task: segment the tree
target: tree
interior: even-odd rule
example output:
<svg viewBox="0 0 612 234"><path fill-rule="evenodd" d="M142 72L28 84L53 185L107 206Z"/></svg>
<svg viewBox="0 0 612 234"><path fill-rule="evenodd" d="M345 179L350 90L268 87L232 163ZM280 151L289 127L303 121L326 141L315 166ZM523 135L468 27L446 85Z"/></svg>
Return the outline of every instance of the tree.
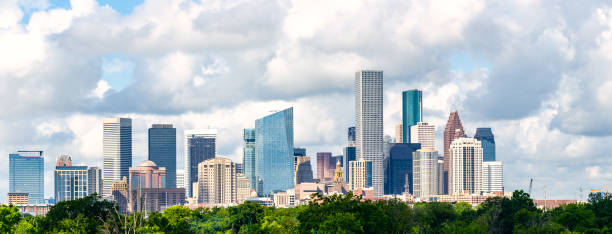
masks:
<svg viewBox="0 0 612 234"><path fill-rule="evenodd" d="M178 205L174 206L165 209L162 216L168 221L168 228L164 230L168 233L188 233L190 228L189 224L189 220L191 219L192 212L189 208L185 206Z"/></svg>
<svg viewBox="0 0 612 234"><path fill-rule="evenodd" d="M365 233L359 219L355 217L353 213L340 212L338 213L332 214L326 217L325 221L321 224L319 229L319 233L328 233L332 234L335 233L343 234L354 233Z"/></svg>
<svg viewBox="0 0 612 234"><path fill-rule="evenodd" d="M1 207L0 205L0 232L5 233L12 233L16 230L16 225L18 224L22 217L20 213L18 208L14 206L6 206L2 205Z"/></svg>

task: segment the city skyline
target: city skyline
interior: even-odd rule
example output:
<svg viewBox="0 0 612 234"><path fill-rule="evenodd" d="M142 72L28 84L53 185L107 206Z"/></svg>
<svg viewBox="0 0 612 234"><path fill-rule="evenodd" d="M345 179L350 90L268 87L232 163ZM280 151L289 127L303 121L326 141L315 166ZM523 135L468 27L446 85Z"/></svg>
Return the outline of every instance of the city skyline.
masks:
<svg viewBox="0 0 612 234"><path fill-rule="evenodd" d="M354 125L353 92L354 72L363 69L379 69L385 71L384 108L384 135L394 136L394 126L401 122L401 92L412 89L423 90L423 119L435 127L436 149L442 156L441 137L449 111L459 110L467 137L474 137L476 127L491 127L495 136L496 159L504 162L504 184L507 190L528 189L530 178L534 179L534 197L542 198L545 185L550 198L585 198L579 192L599 188L612 179L612 160L608 154L612 137L610 83L606 64L612 60L606 51L612 43L607 33L612 26L610 3L594 2L579 4L561 2L539 3L535 1L504 2L497 4L479 1L449 3L443 13L435 1L411 4L391 1L374 5L359 1L349 4L337 4L308 8L298 2L254 4L250 2L224 3L213 9L201 3L189 1L165 2L136 2L125 10L114 4L83 0L74 6L47 1L42 5L30 5L23 1L6 1L0 6L8 12L0 24L1 45L0 88L2 97L0 120L0 155L6 156L19 150L41 150L45 152L44 167L45 197L52 197L54 158L69 154L77 164L103 168L102 122L105 117L125 117L133 120L132 165L147 159L147 128L154 123L173 123L179 137L188 129L219 128L218 154L240 163L242 156L242 129L251 127L256 118L291 106L295 107L295 146L306 147L315 166L314 152L329 152L338 156L346 144L346 128ZM182 138L177 140L177 169L184 168ZM0 201L5 201L9 185L0 183ZM256 7L263 9L267 14L247 14ZM100 32L87 30L95 25L109 30ZM0 174L0 181L9 181L7 172ZM236 20L247 23L241 26L233 24ZM7 159L0 167L9 168ZM358 20L363 27L352 27ZM394 8L393 15L384 15Z"/></svg>

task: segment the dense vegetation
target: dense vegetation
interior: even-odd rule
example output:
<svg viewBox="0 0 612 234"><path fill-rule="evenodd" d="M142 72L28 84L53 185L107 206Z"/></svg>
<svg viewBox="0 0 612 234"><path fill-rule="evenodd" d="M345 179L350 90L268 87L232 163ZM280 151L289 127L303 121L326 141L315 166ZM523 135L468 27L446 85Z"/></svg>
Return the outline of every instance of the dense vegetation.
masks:
<svg viewBox="0 0 612 234"><path fill-rule="evenodd" d="M199 208L194 210L181 206L170 207L162 213L136 213L128 216L117 213L114 203L102 200L92 196L73 201L60 202L52 208L46 216L32 216L22 217L16 207L0 206L0 233L206 233L564 233L612 233L612 200L601 193L589 194L589 203L565 205L545 212L536 208L528 194L521 191L515 191L511 199L505 198L492 198L474 209L468 203L417 203L412 207L405 203L397 200L383 201L360 201L360 197L349 195L335 195L328 197L314 196L310 204L288 209L267 208L251 202L228 208Z"/></svg>

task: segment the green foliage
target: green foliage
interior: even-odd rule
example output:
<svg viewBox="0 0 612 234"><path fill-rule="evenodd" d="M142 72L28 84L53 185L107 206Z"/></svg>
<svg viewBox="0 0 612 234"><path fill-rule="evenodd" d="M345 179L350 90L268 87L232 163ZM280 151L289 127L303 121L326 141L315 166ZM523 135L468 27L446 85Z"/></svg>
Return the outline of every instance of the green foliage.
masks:
<svg viewBox="0 0 612 234"><path fill-rule="evenodd" d="M2 205L1 207L0 205L0 232L3 233L12 233L14 230L16 225L20 222L21 218L22 218L18 208L13 206L6 206Z"/></svg>

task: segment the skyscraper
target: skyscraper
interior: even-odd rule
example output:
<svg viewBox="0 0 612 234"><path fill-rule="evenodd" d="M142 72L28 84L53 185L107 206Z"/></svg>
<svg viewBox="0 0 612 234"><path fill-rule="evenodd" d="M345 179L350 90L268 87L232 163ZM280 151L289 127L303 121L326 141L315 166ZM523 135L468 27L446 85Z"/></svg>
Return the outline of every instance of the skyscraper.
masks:
<svg viewBox="0 0 612 234"><path fill-rule="evenodd" d="M479 193L482 189L482 160L483 152L481 142L472 138L467 138L459 138L453 141L450 146L450 160L451 160L449 173L449 195L459 191L468 191L471 193Z"/></svg>
<svg viewBox="0 0 612 234"><path fill-rule="evenodd" d="M429 125L428 123L424 122L420 122L415 125L411 126L410 129L411 143L419 143L421 144L421 148L428 148L436 150L435 149L435 126L433 125Z"/></svg>
<svg viewBox="0 0 612 234"><path fill-rule="evenodd" d="M295 173L295 184L308 183L313 182L313 174L310 161L310 157L306 156L296 156L297 158Z"/></svg>
<svg viewBox="0 0 612 234"><path fill-rule="evenodd" d="M399 123L401 124L397 124L395 128L395 142L398 143L403 143L404 134L403 129L403 124Z"/></svg>
<svg viewBox="0 0 612 234"><path fill-rule="evenodd" d="M189 130L185 131L185 149L185 177L186 194L188 197L192 197L194 192L193 183L198 181L198 164L206 160L216 157L216 145L217 129L204 129L200 130Z"/></svg>
<svg viewBox="0 0 612 234"><path fill-rule="evenodd" d="M29 199L29 204L44 204L44 164L43 151L18 151L17 153L9 154L9 193L28 193Z"/></svg>
<svg viewBox="0 0 612 234"><path fill-rule="evenodd" d="M482 142L483 152L483 161L487 162L496 160L495 143L494 136L491 130L491 128L477 128L474 138Z"/></svg>
<svg viewBox="0 0 612 234"><path fill-rule="evenodd" d="M256 165L256 176L259 184L256 191L261 195L266 194L272 194L279 191L284 191L293 187L294 183L294 159L293 108L291 107L256 120L256 153L255 157Z"/></svg>
<svg viewBox="0 0 612 234"><path fill-rule="evenodd" d="M95 193L99 196L102 196L103 192L103 188L102 171L100 168L96 167L89 167L88 171L88 195L91 195Z"/></svg>
<svg viewBox="0 0 612 234"><path fill-rule="evenodd" d="M317 178L321 181L331 181L333 178L333 174L335 167L335 161L332 157L331 152L318 152L317 155Z"/></svg>
<svg viewBox="0 0 612 234"><path fill-rule="evenodd" d="M55 187L55 196L56 202L74 200L82 198L88 195L88 175L87 166L72 166L71 158L67 155L62 155L56 160L55 177L54 185Z"/></svg>
<svg viewBox="0 0 612 234"><path fill-rule="evenodd" d="M413 89L402 92L402 102L403 134L403 143L412 143L410 134L410 127L417 124L419 122L423 121L422 116L422 91L417 89Z"/></svg>
<svg viewBox="0 0 612 234"><path fill-rule="evenodd" d="M491 161L487 162L483 162L482 167L483 171L482 175L483 187L482 191L490 193L495 192L503 192L503 163L500 161ZM484 152L484 146L483 149Z"/></svg>
<svg viewBox="0 0 612 234"><path fill-rule="evenodd" d="M344 180L347 184L349 180L349 162L352 161L356 160L355 135L355 127L349 127L348 130L348 138L347 145L344 147L343 152L343 161L342 163L344 179Z"/></svg>
<svg viewBox="0 0 612 234"><path fill-rule="evenodd" d="M413 190L412 182L413 176L413 153L421 148L420 144L398 143L390 143L387 154L388 156L385 160L384 168L386 173L385 194L401 194L405 192L412 194Z"/></svg>
<svg viewBox="0 0 612 234"><path fill-rule="evenodd" d="M306 148L294 148L294 156L306 156Z"/></svg>
<svg viewBox="0 0 612 234"><path fill-rule="evenodd" d="M355 73L355 96L356 126L356 152L357 158L372 162L372 184L377 196L383 195L384 189L384 175L382 162L383 160L383 71L362 70Z"/></svg>
<svg viewBox="0 0 612 234"><path fill-rule="evenodd" d="M166 188L176 188L176 160L177 156L176 151L176 128L174 128L172 124L153 124L151 128L148 129L148 159L154 162L160 167L164 167L166 170Z"/></svg>
<svg viewBox="0 0 612 234"><path fill-rule="evenodd" d="M235 203L237 198L237 175L235 171L235 164L229 159L220 157L207 160L199 164L198 195L198 203L223 204L228 204Z"/></svg>
<svg viewBox="0 0 612 234"><path fill-rule="evenodd" d="M450 113L445 129L444 134L444 176L443 181L444 179L444 189L443 193L448 195L449 191L449 168L451 158L449 149L451 144L455 139L460 138L465 136L459 136L462 134L458 134L457 129L460 133L464 132L463 127L461 121L459 117L458 111L455 110Z"/></svg>
<svg viewBox="0 0 612 234"><path fill-rule="evenodd" d="M356 127L349 127L348 130L348 137L347 141L350 142L355 142L356 140Z"/></svg>
<svg viewBox="0 0 612 234"><path fill-rule="evenodd" d="M250 187L251 189L255 189L257 184L255 173L255 142L256 144L255 135L255 129L243 129L243 138L245 143L243 153L244 176L248 178Z"/></svg>
<svg viewBox="0 0 612 234"><path fill-rule="evenodd" d="M440 169L439 166L443 166L438 163L439 159L438 152L431 148L423 148L413 153L413 195L417 198L425 198L430 196L439 194L439 188L441 188L442 178L440 177L444 174L439 173Z"/></svg>
<svg viewBox="0 0 612 234"><path fill-rule="evenodd" d="M104 130L103 137L103 148L104 162L103 175L104 196L110 196L110 188L115 181L119 181L124 177L129 177L129 169L132 165L132 120L128 118L105 118L103 126Z"/></svg>
<svg viewBox="0 0 612 234"><path fill-rule="evenodd" d="M349 162L349 181L348 181L351 190L355 190L361 188L372 187L373 167L373 163L369 161L366 161L362 159L357 159L359 160Z"/></svg>

